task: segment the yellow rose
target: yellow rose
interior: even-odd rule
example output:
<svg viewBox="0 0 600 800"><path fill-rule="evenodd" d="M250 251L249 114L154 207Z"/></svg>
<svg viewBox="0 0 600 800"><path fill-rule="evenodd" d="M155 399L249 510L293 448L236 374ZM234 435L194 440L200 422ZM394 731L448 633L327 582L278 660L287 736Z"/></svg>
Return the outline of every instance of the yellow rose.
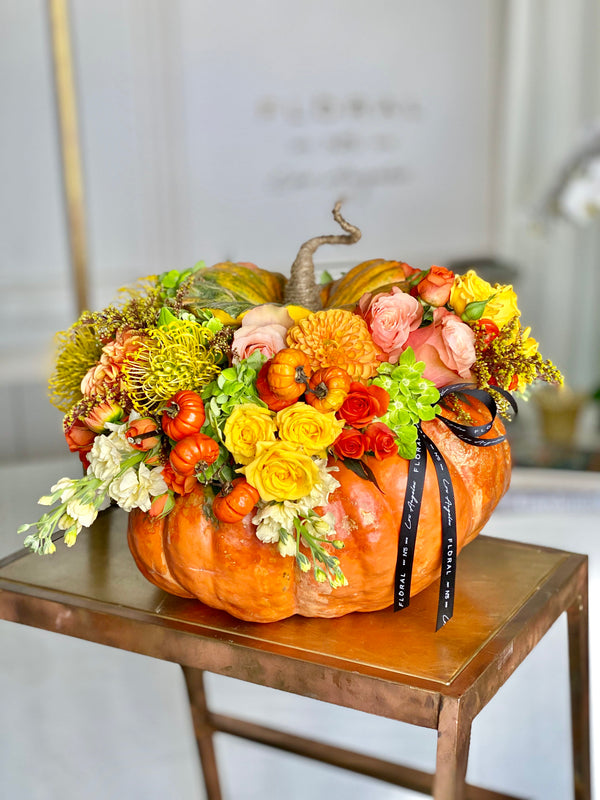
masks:
<svg viewBox="0 0 600 800"><path fill-rule="evenodd" d="M250 484L257 490L264 501L273 501L296 500L308 495L319 479L319 471L314 461L292 443L283 441L257 443L257 457L241 470Z"/></svg>
<svg viewBox="0 0 600 800"><path fill-rule="evenodd" d="M256 446L258 442L269 442L275 440L276 427L273 412L266 408L253 404L243 404L235 407L224 426L225 446L233 456L234 460L242 464L248 464L256 457Z"/></svg>
<svg viewBox="0 0 600 800"><path fill-rule="evenodd" d="M278 412L276 418L280 439L284 440L304 449L305 453L309 455L324 455L326 450L337 438L344 425L344 421L336 419L335 412L322 413L313 407L303 402L299 402Z"/></svg>
<svg viewBox="0 0 600 800"><path fill-rule="evenodd" d="M457 315L462 316L468 303L485 301L490 297L481 316L492 321L501 329L515 316L520 317L520 312L517 306L517 297L511 285L492 285L477 275L473 270L469 270L464 276L456 276L451 293L449 304Z"/></svg>

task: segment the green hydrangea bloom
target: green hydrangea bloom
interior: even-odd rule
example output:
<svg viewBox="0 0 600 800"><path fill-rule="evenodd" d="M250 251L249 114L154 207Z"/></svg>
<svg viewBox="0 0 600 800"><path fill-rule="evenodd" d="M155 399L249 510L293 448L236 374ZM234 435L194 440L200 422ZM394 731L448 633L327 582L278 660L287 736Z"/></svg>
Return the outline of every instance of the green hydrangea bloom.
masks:
<svg viewBox="0 0 600 800"><path fill-rule="evenodd" d="M422 376L426 366L423 361L417 361L413 350L409 347L401 355L397 364L381 363L373 383L387 391L390 397L389 409L381 419L395 434L399 455L407 459L413 459L416 453L417 425L420 421L432 420L441 409L437 404L440 394L434 383Z"/></svg>

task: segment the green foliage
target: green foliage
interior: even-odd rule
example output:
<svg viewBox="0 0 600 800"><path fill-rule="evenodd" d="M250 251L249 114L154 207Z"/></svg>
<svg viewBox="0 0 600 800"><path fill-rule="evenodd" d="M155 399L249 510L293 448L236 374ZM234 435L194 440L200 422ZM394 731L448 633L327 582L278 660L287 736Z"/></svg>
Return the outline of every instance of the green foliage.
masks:
<svg viewBox="0 0 600 800"><path fill-rule="evenodd" d="M266 405L260 398L256 389L256 379L259 371L264 361L264 356L256 351L248 358L223 370L216 378L202 388L201 396L205 403L206 421L203 427L203 432L215 439L223 442L223 429L227 419L237 405L245 403L253 403L264 407Z"/></svg>
<svg viewBox="0 0 600 800"><path fill-rule="evenodd" d="M181 271L174 269L161 273L158 278L158 283L162 298L171 298L175 297L180 287L199 270L205 267L205 262L199 261L194 267Z"/></svg>
<svg viewBox="0 0 600 800"><path fill-rule="evenodd" d="M381 419L396 435L395 439L400 457L412 459L416 454L417 424L421 421L432 420L440 410L438 404L439 392L432 382L422 376L426 366L424 362L417 361L413 349L408 347L402 354L396 365L385 362L381 364L373 383L385 389L391 398L387 413Z"/></svg>

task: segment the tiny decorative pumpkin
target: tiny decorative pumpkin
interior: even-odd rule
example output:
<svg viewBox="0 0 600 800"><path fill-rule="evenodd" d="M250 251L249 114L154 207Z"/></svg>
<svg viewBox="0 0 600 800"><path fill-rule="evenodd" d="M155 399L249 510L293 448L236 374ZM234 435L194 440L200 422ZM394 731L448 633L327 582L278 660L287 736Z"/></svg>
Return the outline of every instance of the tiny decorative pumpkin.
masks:
<svg viewBox="0 0 600 800"><path fill-rule="evenodd" d="M339 367L328 367L317 371L310 377L306 398L307 402L321 412L336 411L341 407L350 389L351 379L347 371Z"/></svg>
<svg viewBox="0 0 600 800"><path fill-rule="evenodd" d="M172 440L179 441L192 434L200 432L205 420L205 413L203 401L196 392L189 390L180 390L167 403L163 412L161 423L164 433Z"/></svg>
<svg viewBox="0 0 600 800"><path fill-rule="evenodd" d="M202 471L219 457L219 447L216 441L203 433L196 433L185 437L176 444L171 451L170 460L173 469L181 475L186 476L194 475L198 471Z"/></svg>
<svg viewBox="0 0 600 800"><path fill-rule="evenodd" d="M265 362L258 373L256 381L256 386L258 394L261 400L266 403L269 409L276 411L281 410L296 402L296 397L286 399L279 397L271 391L268 384L267 375L269 368L269 362Z"/></svg>
<svg viewBox="0 0 600 800"><path fill-rule="evenodd" d="M269 390L277 397L284 400L295 400L303 394L308 385L308 381L312 371L309 358L299 349L283 348L271 358L266 375Z"/></svg>
<svg viewBox="0 0 600 800"><path fill-rule="evenodd" d="M219 494L214 498L212 509L214 515L220 522L231 523L238 522L253 510L260 498L258 491L243 477L239 477L224 486Z"/></svg>

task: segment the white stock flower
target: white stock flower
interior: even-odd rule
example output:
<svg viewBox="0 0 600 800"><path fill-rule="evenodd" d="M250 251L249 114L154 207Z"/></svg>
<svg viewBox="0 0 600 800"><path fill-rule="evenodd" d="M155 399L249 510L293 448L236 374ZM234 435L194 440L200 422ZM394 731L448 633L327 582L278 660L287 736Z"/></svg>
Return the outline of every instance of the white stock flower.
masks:
<svg viewBox="0 0 600 800"><path fill-rule="evenodd" d="M144 463L141 463L139 469L139 476L140 484L143 480L151 497L157 496L166 493L168 489L163 477L163 467L148 468Z"/></svg>
<svg viewBox="0 0 600 800"><path fill-rule="evenodd" d="M90 527L97 517L98 510L92 503L85 503L75 497L67 503L66 510L67 515L83 527Z"/></svg>
<svg viewBox="0 0 600 800"><path fill-rule="evenodd" d="M109 486L108 492L110 497L123 509L128 512L132 510L137 504L137 493L139 485L136 471L132 466L114 479Z"/></svg>
<svg viewBox="0 0 600 800"><path fill-rule="evenodd" d="M296 541L294 536L289 536L284 540L279 540L278 544L278 548L280 555L284 557L288 556L292 557L296 555Z"/></svg>
<svg viewBox="0 0 600 800"><path fill-rule="evenodd" d="M169 490L162 476L162 467L151 469L141 462L137 468L131 467L115 478L109 486L109 496L123 509L128 512L137 507L143 511L148 511L152 503L152 497L165 493Z"/></svg>
<svg viewBox="0 0 600 800"><path fill-rule="evenodd" d="M95 477L104 482L113 479L120 471L123 452L115 439L115 434L111 434L110 436L100 435L95 438L91 451L88 455L89 467L89 471ZM132 448L127 444L129 452L132 452Z"/></svg>
<svg viewBox="0 0 600 800"><path fill-rule="evenodd" d="M281 501L262 505L253 518L253 523L258 524L264 520L268 519L278 524L279 527L283 527L288 530L293 530L294 526L294 520L298 515L296 504L291 501Z"/></svg>
<svg viewBox="0 0 600 800"><path fill-rule="evenodd" d="M282 528L289 533L288 541L295 542L295 534L294 521L298 516L298 511L294 502L290 501L284 501L275 503L270 503L260 506L252 521L257 526L256 535L259 540L266 543L279 543L280 553L285 544L280 541L280 532ZM295 543L293 550L295 554Z"/></svg>
<svg viewBox="0 0 600 800"><path fill-rule="evenodd" d="M258 539L264 543L275 543L279 541L280 531L280 525L273 519L266 518L256 523L256 535Z"/></svg>
<svg viewBox="0 0 600 800"><path fill-rule="evenodd" d="M52 486L50 490L53 494L59 491L61 492L60 497L61 502L64 503L70 499L77 492L77 481L69 478L63 477L57 483Z"/></svg>

